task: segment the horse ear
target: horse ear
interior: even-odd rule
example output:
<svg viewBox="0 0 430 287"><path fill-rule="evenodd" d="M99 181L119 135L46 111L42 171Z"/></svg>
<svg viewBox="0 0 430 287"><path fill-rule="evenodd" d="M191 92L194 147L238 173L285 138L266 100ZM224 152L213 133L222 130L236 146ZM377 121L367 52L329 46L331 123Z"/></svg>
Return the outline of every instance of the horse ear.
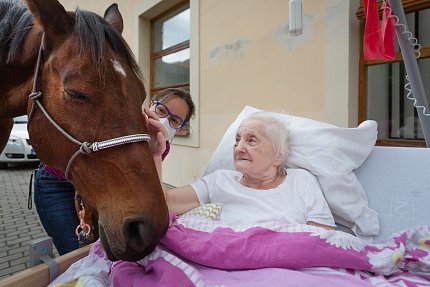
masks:
<svg viewBox="0 0 430 287"><path fill-rule="evenodd" d="M53 35L57 36L66 34L73 29L75 22L74 18L71 16L57 0L25 0L26 5L33 16L35 22L41 25L46 35Z"/></svg>
<svg viewBox="0 0 430 287"><path fill-rule="evenodd" d="M116 31L120 34L122 33L123 29L123 19L121 14L116 3L114 3L107 8L104 14L104 19L112 26L113 26Z"/></svg>

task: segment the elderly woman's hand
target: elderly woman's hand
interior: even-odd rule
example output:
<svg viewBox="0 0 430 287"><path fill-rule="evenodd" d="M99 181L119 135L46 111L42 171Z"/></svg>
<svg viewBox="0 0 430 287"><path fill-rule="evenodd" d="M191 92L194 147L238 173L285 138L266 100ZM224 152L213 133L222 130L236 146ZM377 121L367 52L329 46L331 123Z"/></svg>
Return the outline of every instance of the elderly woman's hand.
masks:
<svg viewBox="0 0 430 287"><path fill-rule="evenodd" d="M151 138L150 145L149 143L151 149L153 153L154 158L161 157L164 152L166 148L167 135L167 131L165 127L159 120L156 114L148 108L145 107L143 110L144 123L147 127L148 133Z"/></svg>

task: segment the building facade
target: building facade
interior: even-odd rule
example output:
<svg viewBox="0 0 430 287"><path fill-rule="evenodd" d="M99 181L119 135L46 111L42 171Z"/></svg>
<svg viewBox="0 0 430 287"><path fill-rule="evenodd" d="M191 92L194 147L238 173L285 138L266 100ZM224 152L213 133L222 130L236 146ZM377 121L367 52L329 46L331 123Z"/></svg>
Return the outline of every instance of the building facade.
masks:
<svg viewBox="0 0 430 287"><path fill-rule="evenodd" d="M196 104L197 114L191 122L188 136L174 137L171 153L164 163L163 180L168 184L175 186L188 184L201 175L228 126L246 105L270 111L279 111L327 122L343 127L355 127L358 123L358 102L360 35L359 20L356 15L362 1L348 0L303 1L303 34L298 37L289 36L288 0L191 0L187 1L167 0L116 0L125 22L123 35L135 54L144 72L148 91L155 91L154 86L164 82L177 86L188 79L181 74L189 71L188 86ZM169 34L158 35L154 23L172 15L177 15L188 8L189 34L173 44L171 53L179 52L187 54L182 60L167 62L177 74L172 81L153 74L157 67L154 51L155 42ZM67 10L73 10L77 7L103 15L104 11L112 2L107 0L60 0Z"/></svg>

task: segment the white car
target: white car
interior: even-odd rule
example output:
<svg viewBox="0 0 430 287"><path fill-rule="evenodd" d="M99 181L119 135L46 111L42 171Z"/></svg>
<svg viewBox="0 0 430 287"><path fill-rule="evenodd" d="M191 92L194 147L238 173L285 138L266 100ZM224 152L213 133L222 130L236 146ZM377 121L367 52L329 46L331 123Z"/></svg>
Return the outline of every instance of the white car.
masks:
<svg viewBox="0 0 430 287"><path fill-rule="evenodd" d="M0 155L0 167L7 167L8 162L9 163L38 162L39 160L36 155L34 150L31 145L27 129L27 124L28 120L27 116L22 116L14 118L14 125L10 135L9 139L5 148Z"/></svg>

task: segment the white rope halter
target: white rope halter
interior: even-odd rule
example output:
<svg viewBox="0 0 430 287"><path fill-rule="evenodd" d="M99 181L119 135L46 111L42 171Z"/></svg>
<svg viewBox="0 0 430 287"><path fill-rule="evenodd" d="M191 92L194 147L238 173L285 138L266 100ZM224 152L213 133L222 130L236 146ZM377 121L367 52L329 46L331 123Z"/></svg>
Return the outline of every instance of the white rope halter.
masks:
<svg viewBox="0 0 430 287"><path fill-rule="evenodd" d="M87 154L101 150L121 145L143 141L149 142L151 137L147 134L137 134L129 135L92 143L82 142L76 139L68 133L60 126L55 121L49 114L38 99L43 95L39 87L40 83L41 65L43 54L43 49L44 35L42 35L41 43L38 54L34 76L33 88L29 98L32 102L32 106L29 115L29 123L36 106L40 109L51 124L62 134L68 139L74 143L80 146L80 147L72 156L68 162L65 173L65 178L68 179L69 172L73 161L80 154Z"/></svg>

